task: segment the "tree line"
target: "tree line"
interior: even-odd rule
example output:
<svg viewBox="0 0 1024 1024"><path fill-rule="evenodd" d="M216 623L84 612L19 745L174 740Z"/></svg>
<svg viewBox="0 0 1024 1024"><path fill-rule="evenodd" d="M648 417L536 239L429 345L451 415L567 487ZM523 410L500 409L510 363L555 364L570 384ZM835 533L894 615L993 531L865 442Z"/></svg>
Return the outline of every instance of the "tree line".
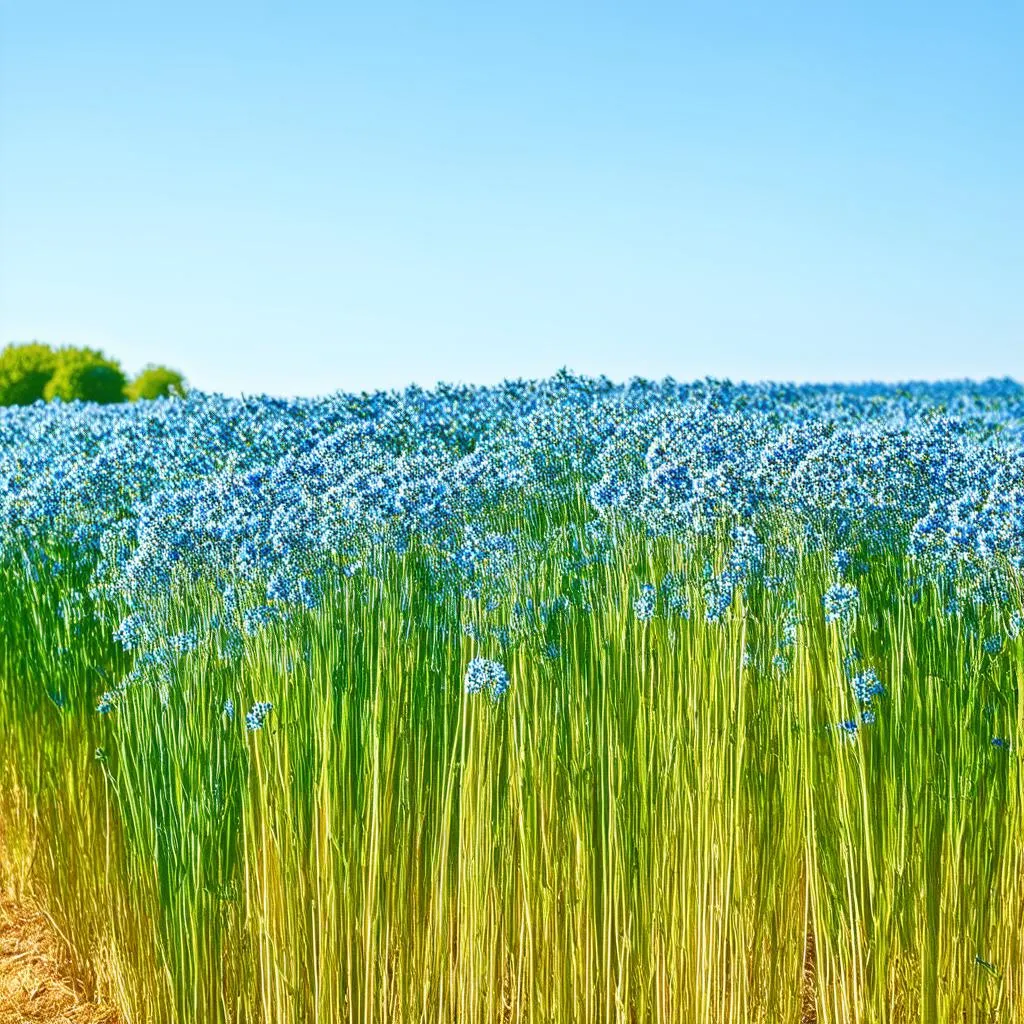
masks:
<svg viewBox="0 0 1024 1024"><path fill-rule="evenodd" d="M149 364L133 379L128 378L118 362L95 349L72 346L55 347L34 341L10 344L0 352L0 406L24 405L57 399L66 402L78 400L105 403L156 399L163 397L184 397L189 387L181 373L164 366Z"/></svg>

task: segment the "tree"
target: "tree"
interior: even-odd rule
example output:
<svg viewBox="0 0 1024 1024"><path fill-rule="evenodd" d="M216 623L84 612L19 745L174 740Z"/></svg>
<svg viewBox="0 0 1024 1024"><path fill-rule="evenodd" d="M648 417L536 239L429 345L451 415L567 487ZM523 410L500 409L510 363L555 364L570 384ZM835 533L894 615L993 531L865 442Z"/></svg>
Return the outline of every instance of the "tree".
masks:
<svg viewBox="0 0 1024 1024"><path fill-rule="evenodd" d="M149 400L164 397L184 397L188 390L187 384L181 373L164 366L150 364L145 367L127 387L126 394L130 401Z"/></svg>
<svg viewBox="0 0 1024 1024"><path fill-rule="evenodd" d="M28 405L44 397L44 391L56 368L58 356L50 346L37 342L10 344L0 352L0 405Z"/></svg>
<svg viewBox="0 0 1024 1024"><path fill-rule="evenodd" d="M118 362L93 349L65 346L59 349L34 341L30 343L11 343L0 352L0 405L28 405L41 400L83 401L101 403L146 400L164 397L184 397L189 389L182 374L165 366L148 364L129 385Z"/></svg>
<svg viewBox="0 0 1024 1024"><path fill-rule="evenodd" d="M124 401L126 378L118 363L104 356L101 352L86 348L64 347L57 352L57 365L43 392L43 397L48 401L58 398L66 402L75 400L108 403Z"/></svg>

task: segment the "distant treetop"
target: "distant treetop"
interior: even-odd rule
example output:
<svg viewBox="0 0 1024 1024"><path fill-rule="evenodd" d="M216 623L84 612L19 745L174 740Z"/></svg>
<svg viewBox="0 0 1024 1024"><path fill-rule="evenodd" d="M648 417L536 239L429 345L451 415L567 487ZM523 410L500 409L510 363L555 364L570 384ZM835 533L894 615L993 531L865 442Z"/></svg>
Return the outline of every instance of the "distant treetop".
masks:
<svg viewBox="0 0 1024 1024"><path fill-rule="evenodd" d="M133 401L141 399L147 400L165 397L184 397L187 392L187 385L181 373L164 366L149 364L139 374L126 388L126 396Z"/></svg>
<svg viewBox="0 0 1024 1024"><path fill-rule="evenodd" d="M166 367L149 364L130 382L118 362L95 349L67 346L57 349L36 341L27 343L11 343L0 352L0 405L28 405L40 400L87 401L102 403L184 397L189 388L181 373Z"/></svg>

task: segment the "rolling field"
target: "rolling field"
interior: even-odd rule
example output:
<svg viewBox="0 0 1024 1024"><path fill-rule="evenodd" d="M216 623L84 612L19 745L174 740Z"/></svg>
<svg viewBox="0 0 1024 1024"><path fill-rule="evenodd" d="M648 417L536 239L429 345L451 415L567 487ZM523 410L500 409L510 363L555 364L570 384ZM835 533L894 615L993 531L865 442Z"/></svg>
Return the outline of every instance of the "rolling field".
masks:
<svg viewBox="0 0 1024 1024"><path fill-rule="evenodd" d="M1024 388L1012 382L831 386L611 381L560 374L547 380L294 400L202 396L105 407L78 403L0 409L0 838L6 870L26 882L71 945L78 973L132 1024L176 1022L738 1023L1024 1022L1024 794L1018 749L1024 725Z"/></svg>

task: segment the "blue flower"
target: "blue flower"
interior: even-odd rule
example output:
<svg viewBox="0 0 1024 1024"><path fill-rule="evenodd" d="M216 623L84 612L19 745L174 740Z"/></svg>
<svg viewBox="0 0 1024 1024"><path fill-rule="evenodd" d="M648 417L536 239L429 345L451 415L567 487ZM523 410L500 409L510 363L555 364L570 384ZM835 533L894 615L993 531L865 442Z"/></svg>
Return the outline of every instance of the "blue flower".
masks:
<svg viewBox="0 0 1024 1024"><path fill-rule="evenodd" d="M849 620L856 614L859 603L859 592L857 587L852 585L834 584L823 594L823 604L825 612L825 621L829 623Z"/></svg>
<svg viewBox="0 0 1024 1024"><path fill-rule="evenodd" d="M997 633L986 638L983 642L983 649L988 653L995 654L1000 652L1003 646L1003 637Z"/></svg>
<svg viewBox="0 0 1024 1024"><path fill-rule="evenodd" d="M250 707L245 720L248 731L256 731L262 729L265 719L273 709L273 704L269 702L256 702Z"/></svg>
<svg viewBox="0 0 1024 1024"><path fill-rule="evenodd" d="M121 644L125 650L137 649L147 636L144 618L139 614L135 613L125 617L113 635L113 639Z"/></svg>
<svg viewBox="0 0 1024 1024"><path fill-rule="evenodd" d="M278 620L279 614L275 608L267 605L261 605L246 610L243 614L243 630L250 637L254 636L267 626Z"/></svg>
<svg viewBox="0 0 1024 1024"><path fill-rule="evenodd" d="M465 677L465 691L469 696L489 689L493 700L498 701L508 690L510 682L507 672L501 663L480 657L476 657L469 662Z"/></svg>
<svg viewBox="0 0 1024 1024"><path fill-rule="evenodd" d="M653 585L646 583L640 587L640 596L632 602L635 616L639 621L644 622L650 621L654 617L656 604L656 591Z"/></svg>
<svg viewBox="0 0 1024 1024"><path fill-rule="evenodd" d="M668 607L671 611L681 613L685 618L689 616L687 595L685 588L685 578L683 572L668 572L663 577L659 588Z"/></svg>
<svg viewBox="0 0 1024 1024"><path fill-rule="evenodd" d="M834 553L832 560L833 565L838 573L841 575L847 570L851 563L851 557L848 551L841 549Z"/></svg>
<svg viewBox="0 0 1024 1024"><path fill-rule="evenodd" d="M870 704L875 696L884 695L884 689L874 669L870 668L855 676L851 681L851 686L854 692L855 699L862 704Z"/></svg>
<svg viewBox="0 0 1024 1024"><path fill-rule="evenodd" d="M191 652L197 650L199 643L198 636L194 630L173 635L168 638L168 645L170 649L176 653L181 654Z"/></svg>
<svg viewBox="0 0 1024 1024"><path fill-rule="evenodd" d="M794 647L797 642L799 620L795 615L791 614L786 617L783 626L783 631L779 646L783 650Z"/></svg>

